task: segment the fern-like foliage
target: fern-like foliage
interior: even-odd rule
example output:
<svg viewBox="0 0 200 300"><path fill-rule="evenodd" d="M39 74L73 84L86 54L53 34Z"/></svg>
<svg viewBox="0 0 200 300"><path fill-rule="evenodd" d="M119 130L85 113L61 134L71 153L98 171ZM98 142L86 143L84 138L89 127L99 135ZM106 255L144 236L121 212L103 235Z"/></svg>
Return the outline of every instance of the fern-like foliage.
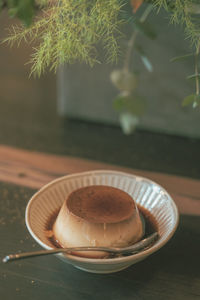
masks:
<svg viewBox="0 0 200 300"><path fill-rule="evenodd" d="M23 40L30 42L37 40L38 46L33 49L33 53L31 58L32 68L31 72L39 76L47 69L56 71L58 66L64 62L73 63L76 61L85 62L91 65L99 61L98 51L99 45L103 45L107 61L112 61L116 60L119 52L118 39L120 35L119 27L124 21L121 13L125 4L130 4L130 0L4 0L0 0L1 5L7 3L8 10L11 15L19 17L26 26L14 26L10 28L10 32L5 41L12 45L15 42L19 44ZM200 45L200 21L199 14L196 13L200 6L199 0L145 0L143 2L152 3L156 9L165 8L170 14L172 23L178 23L184 26L186 35L197 49ZM31 24L35 11L39 6L40 12Z"/></svg>
<svg viewBox="0 0 200 300"><path fill-rule="evenodd" d="M187 38L191 40L192 45L196 46L194 47L199 47L200 43L200 19L199 15L200 11L199 12L200 6L200 1L198 0L153 0L153 4L158 8L160 9L162 7L166 9L170 14L170 18L172 23L176 24L180 24L183 25L185 31L186 37Z"/></svg>
<svg viewBox="0 0 200 300"><path fill-rule="evenodd" d="M118 53L118 47L117 38L119 35L119 26L122 21L118 17L123 5L123 1L119 0L44 0L38 0L37 3L42 6L46 5L35 19L33 23L30 27L19 26L19 27L14 26L10 29L9 36L4 40L12 45L16 41L19 45L22 40L32 43L35 39L39 40L39 45L35 48L31 58L32 68L31 72L39 76L47 69L56 70L59 65L65 62L72 63L76 61L85 62L92 65L98 61L98 49L99 44L103 44L107 56L107 60L116 60Z"/></svg>

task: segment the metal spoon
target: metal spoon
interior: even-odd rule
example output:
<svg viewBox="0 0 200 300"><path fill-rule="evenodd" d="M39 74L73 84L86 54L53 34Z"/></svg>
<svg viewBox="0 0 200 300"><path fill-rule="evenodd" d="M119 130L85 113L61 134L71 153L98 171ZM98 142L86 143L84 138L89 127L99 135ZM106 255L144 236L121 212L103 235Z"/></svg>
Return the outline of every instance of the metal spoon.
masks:
<svg viewBox="0 0 200 300"><path fill-rule="evenodd" d="M31 252L13 254L5 256L2 261L5 263L10 261L32 257L60 253L68 253L80 251L102 251L115 254L127 254L125 255L136 253L147 247L153 243L156 239L158 239L159 235L156 231L148 237L128 247L123 248L105 247L79 247L61 248L57 248L50 250L43 250Z"/></svg>

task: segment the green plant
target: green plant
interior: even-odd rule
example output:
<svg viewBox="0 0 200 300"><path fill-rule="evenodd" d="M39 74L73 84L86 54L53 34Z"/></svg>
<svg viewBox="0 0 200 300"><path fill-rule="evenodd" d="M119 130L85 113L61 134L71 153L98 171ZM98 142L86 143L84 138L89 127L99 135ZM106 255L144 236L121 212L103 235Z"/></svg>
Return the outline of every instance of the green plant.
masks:
<svg viewBox="0 0 200 300"><path fill-rule="evenodd" d="M41 10L41 12L35 19L31 26L26 27L22 26L14 26L10 29L10 33L8 37L5 41L12 45L15 41L19 44L22 40L32 42L39 39L39 46L34 48L34 52L31 59L32 67L32 72L39 76L48 68L56 70L59 65L65 62L72 63L76 61L85 62L91 65L98 62L98 49L99 44L103 44L107 61L113 61L117 58L118 52L118 46L117 39L119 35L119 25L123 22L117 17L122 7L122 1L116 0L67 0L63 1L57 0L53 1L38 1L36 2L41 5L47 4Z"/></svg>
<svg viewBox="0 0 200 300"><path fill-rule="evenodd" d="M139 77L138 75L131 66L131 58L134 54L131 52L137 51L139 54L143 63L148 71L151 72L153 71L153 67L146 54L144 50L138 45L136 43L138 35L141 34L145 35L147 38L154 39L156 35L153 29L146 25L146 21L153 8L152 4L148 4L144 9L141 14L137 15L130 13L124 13L124 17L127 23L129 23L132 29L132 33L130 38L127 43L126 51L125 52L123 65L121 69L116 69L112 71L111 76L111 80L114 86L119 90L119 94L114 101L113 105L115 110L119 112L119 120L124 133L129 134L133 132L138 124L141 116L145 113L146 107L146 101L143 96L139 94L137 90L139 83ZM134 14L143 2L141 1L132 1L133 8Z"/></svg>
<svg viewBox="0 0 200 300"><path fill-rule="evenodd" d="M39 74L44 71L46 67L51 66L54 70L62 61L73 62L77 59L92 64L98 61L97 49L96 45L102 42L107 51L106 53L111 60L116 58L118 51L118 46L117 41L120 34L120 26L124 21L122 13L126 4L132 3L133 7L138 7L146 3L151 3L155 9L165 8L169 13L171 22L184 25L186 37L190 38L192 45L199 46L200 24L200 20L193 14L200 10L199 0L89 0L0 0L0 8L8 6L8 11L11 16L16 16L20 18L25 26L13 27L10 30L10 34L6 41L12 44L15 41L19 43L23 39L32 42L36 39L39 40L39 46L35 50L34 58L32 59L33 65L33 71ZM36 15L38 7L42 12ZM73 53L76 48L77 53ZM138 26L142 24L138 23Z"/></svg>
<svg viewBox="0 0 200 300"><path fill-rule="evenodd" d="M4 41L12 45L16 41L19 45L22 40L32 43L36 40L38 41L38 46L33 47L33 53L30 61L32 65L31 72L39 76L47 69L56 71L58 66L63 63L85 62L91 65L100 62L98 50L100 45L103 46L105 57L107 61L116 61L120 52L119 41L123 36L121 30L124 24L130 24L133 28L133 32L129 40L122 69L113 71L110 78L119 91L119 95L114 102L114 107L124 116L122 121L128 134L137 123L139 118L145 110L145 102L141 96L137 92L138 79L136 74L130 69L130 57L133 51L138 51L148 71L152 72L152 66L146 55L144 50L137 46L135 42L138 34L144 34L148 37L152 38L155 36L146 20L150 12L159 12L161 8L165 9L169 15L170 22L174 24L179 24L183 26L186 38L190 41L192 52L186 55L185 54L171 60L176 61L193 57L194 59L194 68L195 72L186 78L195 80L195 90L194 94L188 96L182 101L182 106L191 105L195 108L200 105L200 75L198 70L198 66L200 47L200 5L199 0L0 0L0 9L7 7L10 16L17 16L22 22L22 26L14 26L10 28L10 32L8 36ZM132 8L133 12L127 15L127 7ZM137 11L143 7L142 14L137 14Z"/></svg>
<svg viewBox="0 0 200 300"><path fill-rule="evenodd" d="M180 60L187 59L192 56L194 59L194 70L195 70L194 74L187 76L187 79L195 80L195 93L186 97L182 102L182 106L192 105L194 108L200 105L200 89L199 87L200 83L199 78L200 80L200 75L198 71L198 66L200 47L200 16L199 18L200 10L200 4L199 0L176 0L172 1L168 0L155 0L154 3L159 8L164 7L170 14L170 22L176 24L180 24L184 26L184 29L186 38L190 40L191 48L195 50L191 53L174 58L170 61L176 61Z"/></svg>

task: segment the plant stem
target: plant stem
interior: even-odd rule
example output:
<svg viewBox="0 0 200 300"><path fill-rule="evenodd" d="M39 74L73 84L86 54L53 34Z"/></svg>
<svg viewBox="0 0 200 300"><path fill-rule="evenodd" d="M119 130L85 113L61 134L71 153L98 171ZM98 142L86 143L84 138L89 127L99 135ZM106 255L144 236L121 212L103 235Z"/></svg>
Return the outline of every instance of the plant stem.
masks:
<svg viewBox="0 0 200 300"><path fill-rule="evenodd" d="M198 68L198 61L200 49L200 43L198 43L195 55L195 67L196 83L196 95L199 95L200 93L199 77Z"/></svg>
<svg viewBox="0 0 200 300"><path fill-rule="evenodd" d="M128 46L124 61L124 65L123 70L128 72L129 68L131 53L134 46L135 42L138 32L139 31L134 30L132 35L128 42Z"/></svg>
<svg viewBox="0 0 200 300"><path fill-rule="evenodd" d="M151 4L149 4L142 15L140 19L140 22L143 23L145 21L152 10L153 9L153 5Z"/></svg>
<svg viewBox="0 0 200 300"><path fill-rule="evenodd" d="M138 33L138 30L136 29L135 28L131 36L131 37L128 42L128 46L127 51L125 56L123 69L124 71L128 71L129 69L131 54L134 47L135 41L137 37ZM147 18L153 7L151 4L147 6L139 20L141 22L139 23L144 23Z"/></svg>

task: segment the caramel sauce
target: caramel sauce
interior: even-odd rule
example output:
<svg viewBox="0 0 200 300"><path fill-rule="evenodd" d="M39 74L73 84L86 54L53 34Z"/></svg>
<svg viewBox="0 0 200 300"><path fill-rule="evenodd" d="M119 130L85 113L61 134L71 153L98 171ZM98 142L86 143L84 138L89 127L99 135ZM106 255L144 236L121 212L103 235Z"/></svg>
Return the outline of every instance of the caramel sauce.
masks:
<svg viewBox="0 0 200 300"><path fill-rule="evenodd" d="M53 225L55 222L57 217L60 210L60 207L58 210L54 211L47 221L47 223L45 225L45 230L46 232L50 232L51 230L52 234L50 235L46 235L49 241L54 248L62 248L62 247L56 239L54 235L53 234Z"/></svg>
<svg viewBox="0 0 200 300"><path fill-rule="evenodd" d="M143 237L144 238L157 231L158 231L158 225L156 220L154 216L145 208L139 205L137 205L137 206L142 218L144 219L145 225L145 233ZM52 246L52 247L57 248L62 248L62 247L56 239L54 235L53 234L52 228L55 221L60 210L61 209L59 209L52 213L52 214L46 224L45 229L46 232L52 232L52 235L47 234L47 237ZM106 224L104 224L104 229L106 229Z"/></svg>
<svg viewBox="0 0 200 300"><path fill-rule="evenodd" d="M139 205L137 205L138 209L140 213L140 214L144 220L145 224L145 233L143 237L144 238L157 231L158 231L158 226L157 222L155 218L151 213L150 211L143 207Z"/></svg>

